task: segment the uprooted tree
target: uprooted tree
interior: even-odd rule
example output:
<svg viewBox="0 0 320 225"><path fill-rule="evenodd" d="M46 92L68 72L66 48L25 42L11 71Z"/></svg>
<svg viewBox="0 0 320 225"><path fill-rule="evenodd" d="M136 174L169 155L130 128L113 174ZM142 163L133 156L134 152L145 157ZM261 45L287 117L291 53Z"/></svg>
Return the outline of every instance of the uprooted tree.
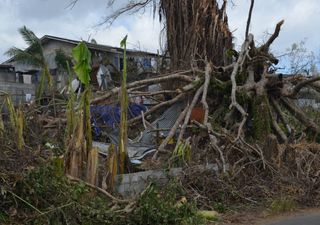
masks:
<svg viewBox="0 0 320 225"><path fill-rule="evenodd" d="M188 107L181 115L166 139L159 148L160 151L164 149L168 141L182 123L177 143L184 139L187 126L190 122L190 116L193 108L200 103L205 111L203 122L195 124L207 131L214 149L219 151L222 159L224 145L221 138L227 136L232 139L232 143L245 142L249 137L262 142L271 134L275 134L280 142L286 143L294 138L296 134L295 123L305 128L304 132L314 140L319 139L320 127L297 106L294 101L301 90L306 87L319 92L320 84L320 76L308 77L299 75L291 76L284 76L275 72L274 67L278 63L278 59L270 52L270 47L279 35L283 20L276 24L274 32L262 46L255 46L254 36L249 31L254 0L252 0L246 25L245 40L239 52L233 49L232 34L229 29L226 11L227 0L220 7L217 1L207 0L179 0L175 1L167 0L147 0L143 1L133 1L106 18L105 22L111 22L123 13L130 11L138 11L153 3L154 13L158 8L160 19L164 25L166 33L166 49L170 58L170 63L172 72L158 77L129 83L127 87L129 93L136 93L139 88L147 84L162 83L166 90L147 94L152 95L158 95L162 93L172 93L172 99L161 103L151 108L145 115L184 99L188 99ZM120 90L116 88L106 94L93 100L92 103L97 103L117 94ZM143 115L128 122L132 124L142 119ZM286 115L290 114L290 121Z"/></svg>
<svg viewBox="0 0 320 225"><path fill-rule="evenodd" d="M154 10L159 9L161 20L166 28L167 50L171 63L171 72L147 79L127 83L126 87L128 94L147 96L167 95L171 97L152 107L142 115L128 121L122 120L122 127L147 124L147 116L179 101L188 102L158 148L158 153L172 153L172 156L155 154L154 159L164 159L164 168L175 155L184 163L197 154L202 156L189 163L199 164L216 162L224 173L208 173L197 167L186 167L181 181L186 192L177 204L177 195L163 189L172 199L168 203L159 205L160 200L169 201L151 187L142 193L141 201L118 199L96 185L102 174L100 170L108 170L107 179L116 175L118 168L116 151L113 145L108 149L107 168L101 168L97 150L92 147L90 115L89 103L97 104L116 99L120 93L127 92L119 87L113 89L94 99L90 99L89 77L90 65L90 54L82 41L73 53L76 62L74 69L80 80L87 86L78 103L75 95L71 94L65 110L65 102L61 108L61 116L66 114L66 118L53 118L49 105L46 110L40 111L36 105L30 107L25 115L20 109L15 110L10 99L5 92L10 124L0 120L0 141L2 148L0 155L3 159L0 168L1 185L0 208L9 211L10 215L25 223L34 219L42 221L63 221L67 223L89 222L117 224L135 224L141 218L141 224L149 223L154 215L159 224L168 223L168 211L175 221L181 222L179 208L190 217L190 211L180 205L183 199L194 199L201 208L212 208L213 203L229 204L247 202L260 204L262 200L287 197L301 203L305 206L319 206L320 198L320 164L319 123L296 105L295 100L303 89L307 88L320 93L320 76L308 77L299 75L293 76L284 76L274 72L273 67L278 61L270 51L270 47L277 37L284 22L280 21L276 26L274 32L262 46L255 46L253 35L249 33L249 29L254 0L252 0L245 32L245 40L239 53L233 49L231 34L226 13L226 0L220 8L217 0L137 0L131 2L108 17L107 22L130 10L137 11L153 3ZM93 194L84 190L83 185L75 186L61 178L63 158L66 164L65 169L71 181L81 182L84 178L87 186L101 192L114 202L107 204L100 198L92 202ZM53 149L65 157L53 158L53 172L41 169L22 180L20 175L39 163L38 156L50 159L40 162L44 164L51 160ZM204 113L202 120L192 121L193 108L201 106ZM148 92L144 91L146 86L161 82L163 90ZM179 134L174 151L169 144L175 134ZM127 99L123 96L122 110L125 118ZM123 131L120 140L125 142L127 134ZM6 221L6 215L0 213L0 221ZM115 179L110 179L107 187L112 187ZM125 77L121 88L125 88ZM146 197L151 193L150 201ZM68 62L66 66L70 73ZM306 136L309 142L303 140ZM160 213L153 212L160 209Z"/></svg>

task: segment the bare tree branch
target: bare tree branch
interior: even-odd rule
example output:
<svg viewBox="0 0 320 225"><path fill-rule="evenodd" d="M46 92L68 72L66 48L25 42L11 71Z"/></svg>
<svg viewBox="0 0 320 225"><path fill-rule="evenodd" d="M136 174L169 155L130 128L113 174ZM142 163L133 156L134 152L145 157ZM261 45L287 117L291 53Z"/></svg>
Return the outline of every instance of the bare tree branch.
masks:
<svg viewBox="0 0 320 225"><path fill-rule="evenodd" d="M288 139L285 133L284 132L279 126L277 122L273 112L271 108L272 107L267 107L269 108L269 112L272 122L272 126L273 128L278 134L284 143L287 143Z"/></svg>
<svg viewBox="0 0 320 225"><path fill-rule="evenodd" d="M165 94L174 94L178 92L175 90L163 90L161 91L151 92L135 91L128 91L128 93L136 96L151 96Z"/></svg>
<svg viewBox="0 0 320 225"><path fill-rule="evenodd" d="M192 110L196 104L200 96L203 91L204 87L204 85L202 85L197 91L194 96L192 101L189 106L188 109L187 113L184 119L184 123L183 124L177 140L177 143L179 143L182 139L187 126L191 116Z"/></svg>
<svg viewBox="0 0 320 225"><path fill-rule="evenodd" d="M246 28L245 37L247 39L249 34L249 30L251 21L252 13L254 5L254 0L251 0L251 3L248 16Z"/></svg>
<svg viewBox="0 0 320 225"><path fill-rule="evenodd" d="M68 8L73 9L76 4L78 1L79 0L72 0L66 7L67 10Z"/></svg>
<svg viewBox="0 0 320 225"><path fill-rule="evenodd" d="M293 97L297 95L302 88L314 82L319 81L320 81L320 75L318 76L316 76L312 78L310 78L304 81L298 83L293 89L291 95L290 93L290 97Z"/></svg>
<svg viewBox="0 0 320 225"><path fill-rule="evenodd" d="M250 34L243 44L242 47L239 57L235 65L234 66L231 76L232 87L231 96L231 103L229 108L232 109L234 106L241 114L243 119L242 120L239 127L238 132L237 139L239 139L241 134L241 132L247 118L247 114L242 106L237 102L236 97L237 86L236 79L236 75L238 74L240 66L244 63L245 60L247 55L248 55L250 43L253 41L253 35Z"/></svg>
<svg viewBox="0 0 320 225"><path fill-rule="evenodd" d="M208 88L210 83L210 74L212 70L211 64L209 63L207 63L205 70L205 79L203 93L202 97L201 102L205 110L205 114L203 124L206 125L208 121L209 111L209 107L206 99L207 97Z"/></svg>
<svg viewBox="0 0 320 225"><path fill-rule="evenodd" d="M163 151L168 143L175 134L180 124L185 117L186 114L188 110L188 108L187 106L179 116L175 123L169 132L169 133L165 139L161 144L158 149L158 151ZM157 151L153 157L154 160L157 156Z"/></svg>
<svg viewBox="0 0 320 225"><path fill-rule="evenodd" d="M282 24L283 26L284 20L281 20L281 21L277 23L276 27L274 32L265 44L260 47L260 50L264 52L268 52L269 50L269 48L273 42L279 35Z"/></svg>
<svg viewBox="0 0 320 225"><path fill-rule="evenodd" d="M289 134L291 134L292 130L287 119L286 119L284 114L281 109L280 106L276 100L272 97L270 98L271 102L271 103L278 116L279 116L282 122L285 126Z"/></svg>
<svg viewBox="0 0 320 225"><path fill-rule="evenodd" d="M112 25L115 20L120 16L126 13L135 13L140 11L141 10L145 9L146 6L150 3L154 1L155 0L140 0L136 1L134 0L130 0L126 5L120 8L110 15L104 18L104 20L97 25L101 25L106 24L108 25ZM108 5L109 7L114 4L114 0L110 0Z"/></svg>
<svg viewBox="0 0 320 225"><path fill-rule="evenodd" d="M281 98L281 100L282 102L291 113L308 128L309 128L316 133L320 133L320 129L318 125L312 120L305 115L305 113L296 106L295 105L292 101L286 98Z"/></svg>
<svg viewBox="0 0 320 225"><path fill-rule="evenodd" d="M182 72L179 72L174 74L170 74L153 78L137 81L130 83L127 86L128 89L131 88L142 85L158 83L164 82L165 81L177 79L188 82L193 82L194 80L189 76L183 74L185 74L192 71L186 71ZM96 98L91 101L91 104L95 104L103 101L118 93L121 90L117 87L111 90L104 95Z"/></svg>
<svg viewBox="0 0 320 225"><path fill-rule="evenodd" d="M185 96L185 93L181 93L174 98L168 101L163 102L153 107L144 113L145 116L150 114L161 108L165 106L167 106L171 105L180 100ZM128 124L132 125L133 124L134 124L142 119L142 118L141 114L140 116L134 118L128 121Z"/></svg>

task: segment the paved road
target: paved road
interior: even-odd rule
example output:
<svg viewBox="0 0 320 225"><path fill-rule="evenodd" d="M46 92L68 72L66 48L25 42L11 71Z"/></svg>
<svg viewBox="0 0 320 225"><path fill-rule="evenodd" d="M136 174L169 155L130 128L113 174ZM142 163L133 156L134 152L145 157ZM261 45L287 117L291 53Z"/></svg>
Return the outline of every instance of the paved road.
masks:
<svg viewBox="0 0 320 225"><path fill-rule="evenodd" d="M277 222L274 222L266 224L267 225L320 225L320 214L312 214L308 215L296 216L288 219L284 219Z"/></svg>

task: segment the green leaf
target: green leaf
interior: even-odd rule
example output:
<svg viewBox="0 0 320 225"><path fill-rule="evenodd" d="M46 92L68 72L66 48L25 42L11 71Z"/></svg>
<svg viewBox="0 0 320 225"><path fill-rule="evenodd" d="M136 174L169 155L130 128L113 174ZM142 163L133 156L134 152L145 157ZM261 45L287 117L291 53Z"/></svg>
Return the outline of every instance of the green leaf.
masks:
<svg viewBox="0 0 320 225"><path fill-rule="evenodd" d="M122 40L120 43L121 48L122 47L126 47L127 36L129 35L126 35Z"/></svg>
<svg viewBox="0 0 320 225"><path fill-rule="evenodd" d="M72 49L72 54L76 62L76 63L73 68L77 75L79 79L83 84L88 85L90 80L91 62L91 54L86 45L84 42L80 42L76 47Z"/></svg>

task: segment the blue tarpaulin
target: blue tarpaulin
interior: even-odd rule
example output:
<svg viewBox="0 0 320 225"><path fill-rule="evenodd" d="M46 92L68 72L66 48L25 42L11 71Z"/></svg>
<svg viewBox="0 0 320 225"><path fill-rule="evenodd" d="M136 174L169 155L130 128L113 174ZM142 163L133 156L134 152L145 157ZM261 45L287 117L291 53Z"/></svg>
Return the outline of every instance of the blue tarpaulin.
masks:
<svg viewBox="0 0 320 225"><path fill-rule="evenodd" d="M117 127L120 122L120 113L121 115L120 106L118 105L105 105L101 106L91 106L90 110L91 112L91 119L93 124L93 128L94 136L96 137L100 135L101 133L101 129L99 126L100 123L109 127L113 128ZM134 103L130 103L128 109L128 119L130 119L136 117L140 115L141 115L142 110L144 112L148 109L143 105Z"/></svg>

